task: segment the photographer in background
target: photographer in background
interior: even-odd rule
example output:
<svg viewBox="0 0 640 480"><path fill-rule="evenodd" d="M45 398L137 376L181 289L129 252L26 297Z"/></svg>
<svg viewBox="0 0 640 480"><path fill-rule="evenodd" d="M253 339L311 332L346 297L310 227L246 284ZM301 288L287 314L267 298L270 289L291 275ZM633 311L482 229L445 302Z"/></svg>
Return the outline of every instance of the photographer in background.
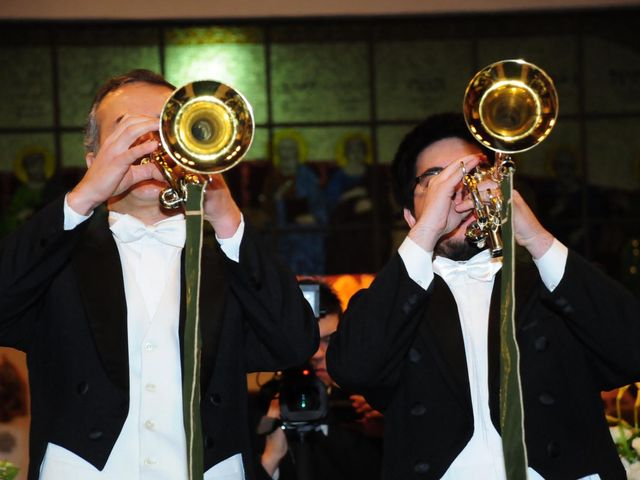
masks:
<svg viewBox="0 0 640 480"><path fill-rule="evenodd" d="M319 348L309 361L315 375L326 387L328 395L328 413L326 418L303 435L286 427L278 428L279 422L272 422L276 428L266 435L264 448L260 461L268 477L278 480L318 480L322 479L341 480L370 480L380 478L381 469L383 417L380 413L372 409L361 395L349 394L335 384L327 372L325 356L332 335L337 329L342 313L339 299L329 286L315 280L302 280L301 285L319 285L319 305L318 324L321 338ZM266 418L280 419L280 399L276 396L271 399ZM296 448L300 442L306 442L305 449Z"/></svg>

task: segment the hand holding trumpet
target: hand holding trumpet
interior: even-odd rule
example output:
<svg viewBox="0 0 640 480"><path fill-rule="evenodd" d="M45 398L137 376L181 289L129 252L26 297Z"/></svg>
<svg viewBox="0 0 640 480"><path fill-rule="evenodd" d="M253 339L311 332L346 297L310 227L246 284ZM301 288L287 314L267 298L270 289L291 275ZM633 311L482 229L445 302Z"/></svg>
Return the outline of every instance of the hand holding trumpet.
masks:
<svg viewBox="0 0 640 480"><path fill-rule="evenodd" d="M467 222L473 208L473 204L465 201L462 181L463 177L463 172L459 166L462 161L468 171L474 168L486 157L474 149L469 144L461 143L456 139L445 139L426 149L421 156L424 161L418 161L418 169L420 173L433 169L441 169L438 174L431 177L427 185L417 184L414 191L414 212L404 209L404 216L411 229L409 237L426 251L434 251L436 245L440 239L449 235L457 236L458 228ZM463 157L458 157L458 153L465 153ZM457 143L462 148L455 148ZM451 146L456 149L450 151Z"/></svg>
<svg viewBox="0 0 640 480"><path fill-rule="evenodd" d="M503 220L504 213L501 193L500 184L486 175L471 172L465 174L463 181L469 193L467 201L464 205L469 206L468 202L471 201L477 217L479 217L478 210L485 218L476 221L467 229L467 237L474 241L480 236L483 240L478 248L483 248L485 239L489 239L489 247L493 246L492 239L488 231L498 232ZM533 258L539 258L546 252L553 242L553 235L543 227L518 191L513 190L511 202L513 207L512 211L514 222L514 235L517 244L526 248ZM484 239L476 230L485 227ZM460 169L465 170L463 165Z"/></svg>
<svg viewBox="0 0 640 480"><path fill-rule="evenodd" d="M154 164L140 165L134 164L138 159L153 152L157 147L157 141L151 139L138 144L135 140L157 129L159 124L157 118L145 115L124 115L114 129L104 137L97 152L90 152L85 156L88 168L82 179L69 194L68 201L71 208L78 213L86 215L93 211L96 207L110 198L119 196L127 191L133 186L147 180L164 181L162 176Z"/></svg>
<svg viewBox="0 0 640 480"><path fill-rule="evenodd" d="M467 232L478 220L478 207L481 215L489 216L486 210L501 203L500 185L489 175L472 177L475 194L470 191L468 178L465 186L465 178L473 175L475 169L484 170L478 166L487 161L485 155L479 152L475 146L455 139L444 139L431 146L423 152L422 161L418 162L417 172L424 172L434 168L439 169L439 173L431 176L425 186L417 184L414 193L414 212L405 209L405 217L411 228L409 237L426 251L433 251L448 244L458 245L469 242ZM534 258L540 257L551 245L553 238L542 226L519 194L515 191L512 199L513 205L515 237L518 243L528 249ZM501 212L494 211L489 214L494 217L491 221L501 224Z"/></svg>

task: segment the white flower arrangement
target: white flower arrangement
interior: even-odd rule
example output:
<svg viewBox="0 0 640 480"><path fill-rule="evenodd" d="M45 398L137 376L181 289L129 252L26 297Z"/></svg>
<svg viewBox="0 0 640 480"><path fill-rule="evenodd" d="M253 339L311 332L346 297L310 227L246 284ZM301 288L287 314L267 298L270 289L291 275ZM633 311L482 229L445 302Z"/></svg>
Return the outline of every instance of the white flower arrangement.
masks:
<svg viewBox="0 0 640 480"><path fill-rule="evenodd" d="M640 407L640 382L635 384L638 389L634 403L633 414L633 425L623 419L620 404L623 396L630 386L626 386L619 389L616 398L616 411L617 417L606 416L611 425L610 431L618 453L625 468L628 480L640 480L640 430L638 418Z"/></svg>

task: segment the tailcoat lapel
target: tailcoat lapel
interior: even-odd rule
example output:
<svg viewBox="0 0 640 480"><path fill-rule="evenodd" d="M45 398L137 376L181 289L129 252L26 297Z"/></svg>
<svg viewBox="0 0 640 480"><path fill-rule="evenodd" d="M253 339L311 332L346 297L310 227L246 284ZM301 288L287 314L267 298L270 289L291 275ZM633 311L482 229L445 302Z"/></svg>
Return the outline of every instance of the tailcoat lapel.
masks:
<svg viewBox="0 0 640 480"><path fill-rule="evenodd" d="M89 325L98 351L107 374L117 386L128 393L129 386L128 342L127 331L127 312L122 269L118 250L108 225L106 210L96 211L74 255L72 262L87 315ZM227 295L228 284L225 280L226 258L219 248L203 248L202 258L200 302L200 319L202 339L202 358L201 381L205 387L213 372ZM184 250L182 257L180 319L179 332L182 352L184 325L186 313L186 292L184 272Z"/></svg>
<svg viewBox="0 0 640 480"><path fill-rule="evenodd" d="M213 247L204 246L202 250L199 313L202 344L201 357L201 384L203 395L213 374L224 317L225 306L228 292L228 283L226 279L226 257L217 245ZM184 360L183 346L184 342L184 329L186 317L186 287L184 265L185 256L183 250L181 272L181 293L179 334L180 338L181 359Z"/></svg>
<svg viewBox="0 0 640 480"><path fill-rule="evenodd" d="M91 332L106 372L110 379L126 393L129 388L129 377L127 331L127 312L122 269L117 247L108 226L106 210L102 209L95 212L88 228L77 248L72 261Z"/></svg>
<svg viewBox="0 0 640 480"><path fill-rule="evenodd" d="M490 407L492 422L500 433L499 408L500 368L500 319L502 270L496 276L492 294L489 319L488 344L489 386ZM517 263L515 272L515 321L516 333L524 326L527 307L532 294L536 289L536 283L539 283L539 274L535 266L527 263Z"/></svg>
<svg viewBox="0 0 640 480"><path fill-rule="evenodd" d="M432 346L445 377L464 405L471 407L467 365L462 333L457 305L446 283L438 275L434 275L431 297L426 307L424 319L420 325L421 336ZM489 319L488 338L489 388L491 412L494 423L498 418L500 375L500 343L499 330L501 286L501 272L497 273L492 294ZM516 311L515 309L516 329L522 328L521 320L526 310L527 302L539 278L536 268L528 264L518 264L516 271L515 290Z"/></svg>
<svg viewBox="0 0 640 480"><path fill-rule="evenodd" d="M420 325L420 330L424 339L431 345L442 370L450 386L458 396L464 406L470 408L471 404L465 351L458 311L453 295L444 281L439 275L434 275L431 297L427 304L424 318Z"/></svg>

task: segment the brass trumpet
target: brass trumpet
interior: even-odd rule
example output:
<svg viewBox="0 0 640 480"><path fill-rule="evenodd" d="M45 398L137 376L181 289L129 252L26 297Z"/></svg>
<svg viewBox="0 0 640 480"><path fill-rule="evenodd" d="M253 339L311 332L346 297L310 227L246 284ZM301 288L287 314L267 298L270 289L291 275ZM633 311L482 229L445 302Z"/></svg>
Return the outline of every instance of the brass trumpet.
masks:
<svg viewBox="0 0 640 480"><path fill-rule="evenodd" d="M240 93L229 86L219 82L210 80L202 80L189 83L175 90L165 103L161 113L159 133L159 147L149 155L142 159L140 163L156 162L170 186L160 193L160 201L163 207L170 209L179 208L186 200L188 183L205 183L209 175L223 172L233 167L239 163L248 150L253 140L255 125L251 106Z"/></svg>
<svg viewBox="0 0 640 480"><path fill-rule="evenodd" d="M463 111L466 124L475 139L483 145L496 153L493 165L487 168L477 167L471 172L465 172L463 182L472 197L477 220L468 227L465 235L482 249L487 242L493 257L501 256L503 247L500 228L504 220L503 205L499 195L488 192L489 200L483 201L477 187L483 180L491 180L500 185L504 177L516 168L511 154L526 151L536 146L548 136L556 122L558 111L558 96L552 80L542 69L522 59L498 61L480 70L472 79L466 89L463 102Z"/></svg>

